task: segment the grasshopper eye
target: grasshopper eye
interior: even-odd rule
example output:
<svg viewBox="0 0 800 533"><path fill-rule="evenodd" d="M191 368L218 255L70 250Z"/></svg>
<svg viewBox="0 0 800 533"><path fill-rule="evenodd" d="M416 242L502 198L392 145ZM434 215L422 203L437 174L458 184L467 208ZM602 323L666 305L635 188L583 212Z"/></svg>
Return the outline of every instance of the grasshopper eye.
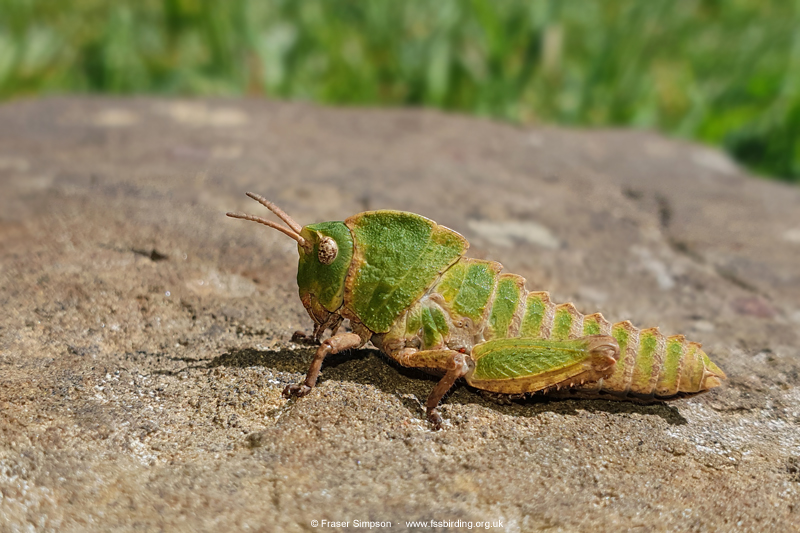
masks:
<svg viewBox="0 0 800 533"><path fill-rule="evenodd" d="M320 240L318 252L318 258L319 262L325 265L329 265L335 260L338 253L338 247L335 240L329 237L324 237Z"/></svg>

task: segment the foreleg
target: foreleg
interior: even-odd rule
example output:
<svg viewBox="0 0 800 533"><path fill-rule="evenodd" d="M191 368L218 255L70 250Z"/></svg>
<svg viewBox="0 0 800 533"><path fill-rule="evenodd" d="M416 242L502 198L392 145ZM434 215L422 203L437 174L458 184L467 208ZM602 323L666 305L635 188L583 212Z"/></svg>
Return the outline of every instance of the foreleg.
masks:
<svg viewBox="0 0 800 533"><path fill-rule="evenodd" d="M329 338L322 342L316 352L303 383L290 385L287 386L282 393L284 397L289 398L293 396L300 397L304 396L309 393L315 385L319 375L323 361L328 354L336 354L342 351L359 347L363 344L361 337L354 333L343 333Z"/></svg>

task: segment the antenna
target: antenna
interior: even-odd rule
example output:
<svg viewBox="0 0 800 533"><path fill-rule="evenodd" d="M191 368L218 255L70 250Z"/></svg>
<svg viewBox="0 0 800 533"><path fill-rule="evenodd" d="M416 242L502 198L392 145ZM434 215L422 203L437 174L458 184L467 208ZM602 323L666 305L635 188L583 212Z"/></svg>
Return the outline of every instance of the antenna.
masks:
<svg viewBox="0 0 800 533"><path fill-rule="evenodd" d="M252 221L268 226L281 232L298 242L306 251L310 252L312 248L311 243L304 239L300 234L302 227L280 208L260 195L249 192L246 195L262 204L284 221L289 226L288 228L279 224L254 215L231 212L225 213L228 217Z"/></svg>

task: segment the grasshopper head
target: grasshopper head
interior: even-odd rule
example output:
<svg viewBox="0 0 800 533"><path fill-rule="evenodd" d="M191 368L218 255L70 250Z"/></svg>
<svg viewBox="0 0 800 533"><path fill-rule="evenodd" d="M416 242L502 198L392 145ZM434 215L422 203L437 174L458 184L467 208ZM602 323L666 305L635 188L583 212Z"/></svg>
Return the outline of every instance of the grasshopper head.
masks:
<svg viewBox="0 0 800 533"><path fill-rule="evenodd" d="M302 227L273 203L254 193L246 194L268 208L287 224L287 227L256 216L236 213L226 213L230 217L253 221L275 228L298 242L299 262L297 280L301 299L312 319L318 324L323 324L331 314L337 311L343 303L345 279L353 256L353 240L350 231L343 222L325 222Z"/></svg>

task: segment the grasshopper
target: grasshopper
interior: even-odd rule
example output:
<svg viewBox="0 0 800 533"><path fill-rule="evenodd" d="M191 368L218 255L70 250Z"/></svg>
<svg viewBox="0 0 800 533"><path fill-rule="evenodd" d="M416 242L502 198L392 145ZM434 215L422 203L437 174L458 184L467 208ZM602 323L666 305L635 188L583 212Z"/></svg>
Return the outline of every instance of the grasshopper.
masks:
<svg viewBox="0 0 800 533"><path fill-rule="evenodd" d="M284 221L286 226L254 215L227 213L230 217L253 221L280 231L297 242L299 297L315 325L312 338L319 345L303 383L286 386L283 397L305 397L316 384L325 356L360 347L370 342L399 364L441 376L426 401L426 416L436 430L443 426L437 405L460 377L471 386L491 394L522 395L534 393L565 394L576 397L622 399L644 402L676 399L704 392L721 384L726 374L702 351L700 343L688 342L683 335L664 336L657 328L637 329L628 321L611 324L599 313L583 316L572 303L554 304L547 292L527 292L523 277L503 272L501 263L464 257L469 244L462 235L418 214L391 210L367 211L344 220L301 226L273 203L254 193L246 193ZM351 332L338 332L344 320L349 320Z"/></svg>

